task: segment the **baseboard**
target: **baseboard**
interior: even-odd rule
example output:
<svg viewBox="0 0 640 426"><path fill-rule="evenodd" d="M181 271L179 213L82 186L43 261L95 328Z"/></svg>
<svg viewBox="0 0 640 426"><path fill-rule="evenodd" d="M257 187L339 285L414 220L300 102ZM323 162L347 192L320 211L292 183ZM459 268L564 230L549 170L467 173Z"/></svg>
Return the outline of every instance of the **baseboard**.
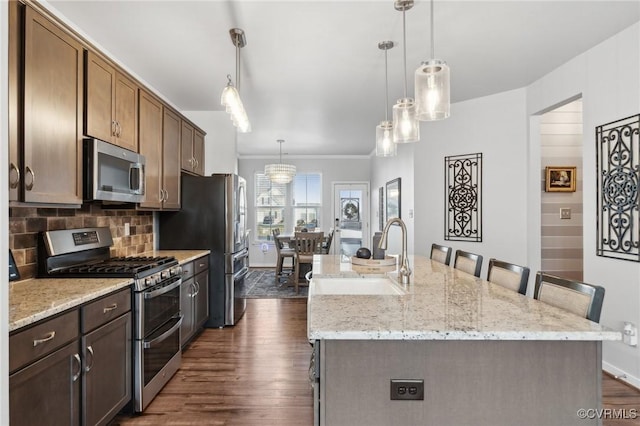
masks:
<svg viewBox="0 0 640 426"><path fill-rule="evenodd" d="M616 379L621 381L639 390L640 390L640 378L634 376L604 361L602 362L603 370L612 376Z"/></svg>

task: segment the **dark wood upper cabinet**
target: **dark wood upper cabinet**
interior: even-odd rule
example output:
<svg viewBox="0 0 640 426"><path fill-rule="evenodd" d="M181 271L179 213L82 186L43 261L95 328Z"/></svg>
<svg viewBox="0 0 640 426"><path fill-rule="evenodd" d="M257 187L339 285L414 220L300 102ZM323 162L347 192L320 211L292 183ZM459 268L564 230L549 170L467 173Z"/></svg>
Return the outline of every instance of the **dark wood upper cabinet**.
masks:
<svg viewBox="0 0 640 426"><path fill-rule="evenodd" d="M138 153L138 115L138 87L136 83L120 72L112 65L93 52L88 51L86 55L86 76L87 80L85 106L86 113L85 134L103 140Z"/></svg>

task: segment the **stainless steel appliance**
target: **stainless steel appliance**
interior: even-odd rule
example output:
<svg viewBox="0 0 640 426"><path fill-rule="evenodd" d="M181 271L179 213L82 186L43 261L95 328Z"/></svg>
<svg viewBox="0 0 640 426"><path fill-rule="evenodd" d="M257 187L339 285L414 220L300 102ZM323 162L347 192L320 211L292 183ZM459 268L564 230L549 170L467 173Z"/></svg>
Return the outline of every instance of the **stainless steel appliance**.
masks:
<svg viewBox="0 0 640 426"><path fill-rule="evenodd" d="M144 201L145 194L144 185L144 179L145 157L137 153L97 139L84 139L84 200L91 201L97 200L113 202L125 202L138 203Z"/></svg>
<svg viewBox="0 0 640 426"><path fill-rule="evenodd" d="M181 180L181 210L174 212L161 212L159 220L159 248L164 249L207 249L211 251L209 258L209 318L206 327L221 327L227 325L234 325L242 316L246 307L246 300L240 296L245 284L244 279L248 272L248 233L246 229L246 181L240 176L233 174L216 174L206 177L183 174Z"/></svg>
<svg viewBox="0 0 640 426"><path fill-rule="evenodd" d="M180 310L180 287L182 280L182 271L176 259L172 257L110 257L109 248L113 243L109 227L50 231L42 233L39 239L38 256L39 275L49 277L131 277L134 283L133 300L134 311L133 332L133 407L136 412L141 412L175 373L181 364L180 326L183 319Z"/></svg>

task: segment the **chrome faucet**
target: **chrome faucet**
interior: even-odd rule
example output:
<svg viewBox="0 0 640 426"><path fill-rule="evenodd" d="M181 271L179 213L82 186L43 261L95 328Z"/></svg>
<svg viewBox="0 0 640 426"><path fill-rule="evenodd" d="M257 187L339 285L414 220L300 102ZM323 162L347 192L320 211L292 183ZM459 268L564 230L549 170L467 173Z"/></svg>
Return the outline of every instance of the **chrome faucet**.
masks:
<svg viewBox="0 0 640 426"><path fill-rule="evenodd" d="M402 284L409 284L411 272L409 265L407 253L407 232L405 223L399 218L395 217L388 220L384 228L379 244L379 249L387 249L387 238L389 229L392 224L396 223L400 225L402 234L402 250L399 261L400 265L398 273L398 278L401 280Z"/></svg>

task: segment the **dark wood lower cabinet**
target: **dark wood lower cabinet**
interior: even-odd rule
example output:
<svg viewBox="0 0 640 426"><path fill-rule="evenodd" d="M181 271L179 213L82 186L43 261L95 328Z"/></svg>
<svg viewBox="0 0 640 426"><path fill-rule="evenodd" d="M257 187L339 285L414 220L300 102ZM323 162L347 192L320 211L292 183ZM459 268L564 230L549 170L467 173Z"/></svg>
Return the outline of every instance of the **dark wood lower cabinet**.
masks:
<svg viewBox="0 0 640 426"><path fill-rule="evenodd" d="M12 372L9 377L10 411L10 422L11 426L54 425L107 425L132 398L132 335L131 290L127 288L48 320L43 321L24 330L19 330L10 337L10 361ZM44 357L34 351L33 347L48 351Z"/></svg>
<svg viewBox="0 0 640 426"><path fill-rule="evenodd" d="M76 425L80 423L80 377L82 368L78 351L80 343L76 340L40 360L9 376L10 422L11 426L30 426L40 424L63 425Z"/></svg>
<svg viewBox="0 0 640 426"><path fill-rule="evenodd" d="M83 390L83 425L100 425L107 424L129 401L132 395L131 372L132 349L131 334L131 312L128 313L110 322L87 335L82 337L84 367L82 384Z"/></svg>

